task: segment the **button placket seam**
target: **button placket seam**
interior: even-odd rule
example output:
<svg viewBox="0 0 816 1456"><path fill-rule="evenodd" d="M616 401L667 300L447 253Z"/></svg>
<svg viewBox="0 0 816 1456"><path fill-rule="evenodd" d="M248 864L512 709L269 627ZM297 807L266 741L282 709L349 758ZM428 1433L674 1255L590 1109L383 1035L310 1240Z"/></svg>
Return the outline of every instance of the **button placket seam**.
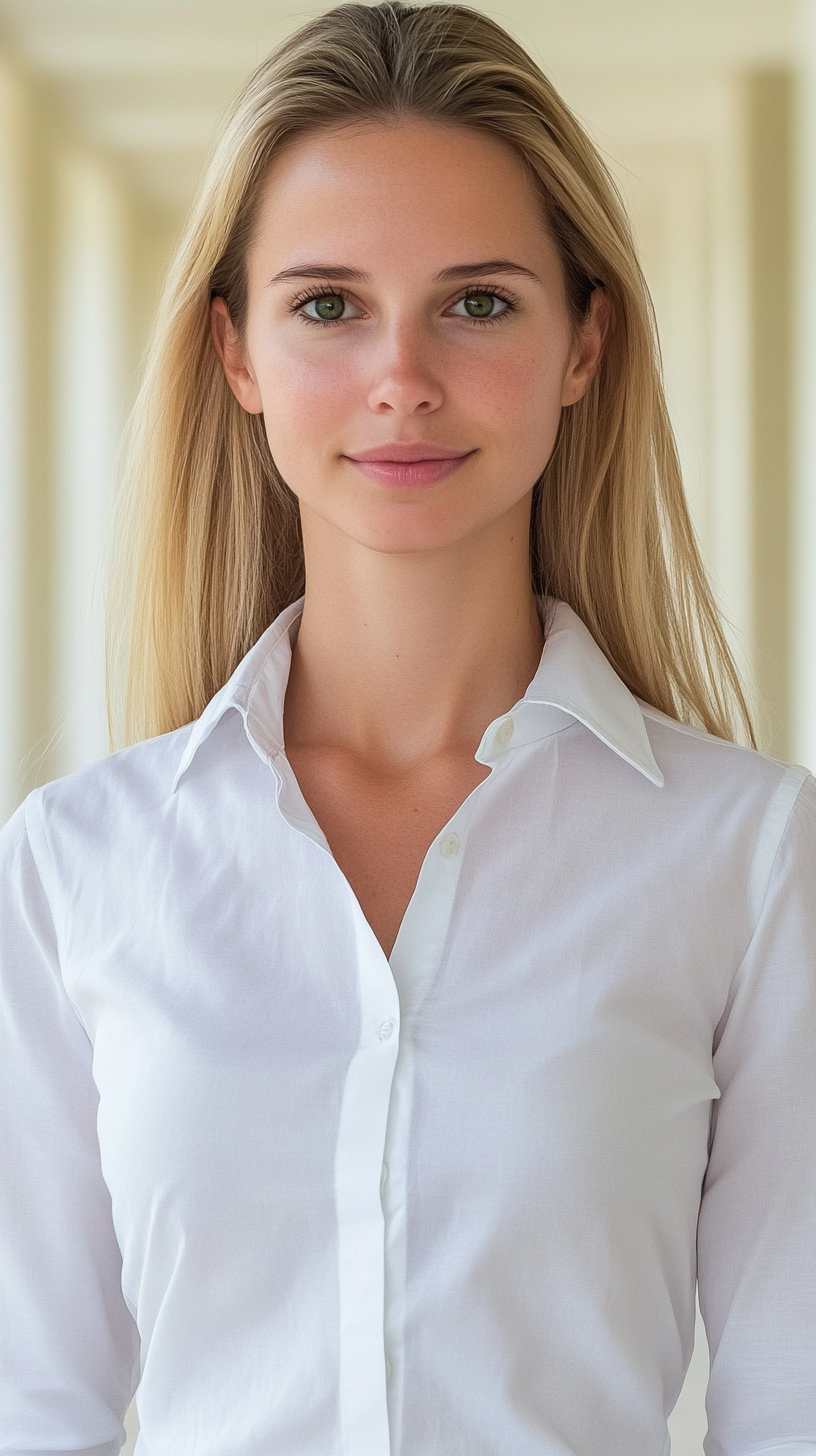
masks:
<svg viewBox="0 0 816 1456"><path fill-rule="evenodd" d="M388 963L355 899L353 910L356 934L361 1023L358 1046L347 1071L340 1114L335 1159L335 1198L337 1211L340 1342L340 1443L344 1456L389 1456L390 1442L387 1393L383 1355L383 1330L385 1307L385 1219L380 1190L380 1172L385 1159L385 1143L394 1072L399 1048L399 997Z"/></svg>
<svg viewBox="0 0 816 1456"><path fill-rule="evenodd" d="M407 1264L407 1207L408 1157L414 1089L414 1059L413 1032L416 1018L434 982L444 955L474 802L466 802L448 824L446 834L435 842L420 871L420 879L403 923L406 932L411 929L408 913L424 933L418 939L424 943L424 973L419 976L419 986L411 985L411 937L401 931L392 953L393 971L403 1007L398 1054L393 1078L384 1159L388 1169L386 1187L380 1190L385 1220L385 1287L386 1297L384 1327L386 1359L392 1364L388 1395L392 1456L401 1456L403 1434L405 1309ZM435 886L443 892L434 898L430 926L423 910L424 890L430 893ZM445 855L441 845L452 835L458 840L454 855Z"/></svg>

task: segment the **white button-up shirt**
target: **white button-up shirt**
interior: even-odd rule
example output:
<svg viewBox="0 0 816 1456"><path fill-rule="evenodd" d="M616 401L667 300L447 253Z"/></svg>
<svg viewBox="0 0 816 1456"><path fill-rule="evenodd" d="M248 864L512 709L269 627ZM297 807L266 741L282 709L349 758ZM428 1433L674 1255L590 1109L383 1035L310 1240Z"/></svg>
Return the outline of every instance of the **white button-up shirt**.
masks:
<svg viewBox="0 0 816 1456"><path fill-rule="evenodd" d="M3 833L0 923L0 1453L116 1453L137 1380L143 1456L666 1456L667 1424L691 1352L696 1274L711 1348L709 1456L816 1454L816 788L803 772L681 726L633 698L570 609L555 606L539 669L522 701L486 729L476 757L491 769L430 846L390 958L385 957L302 795L285 755L281 713L300 604L281 614L194 725L130 749L32 795Z"/></svg>

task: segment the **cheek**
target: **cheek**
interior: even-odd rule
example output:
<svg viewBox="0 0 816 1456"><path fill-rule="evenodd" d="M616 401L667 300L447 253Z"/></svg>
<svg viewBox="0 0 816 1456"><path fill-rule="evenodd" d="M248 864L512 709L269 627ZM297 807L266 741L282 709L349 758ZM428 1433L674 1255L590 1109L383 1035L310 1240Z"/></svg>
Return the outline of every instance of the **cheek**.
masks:
<svg viewBox="0 0 816 1456"><path fill-rule="evenodd" d="M306 430L305 444L319 444L320 435L330 435L355 406L359 393L352 367L338 357L332 358L327 350L321 355L305 357L290 353L270 353L258 375L268 432L273 430L285 437Z"/></svg>
<svg viewBox="0 0 816 1456"><path fill-rule="evenodd" d="M560 418L563 365L561 359L554 351L525 347L505 350L472 360L462 372L461 393L468 400L475 415L499 430L516 431L521 427L525 433L536 434L544 425Z"/></svg>

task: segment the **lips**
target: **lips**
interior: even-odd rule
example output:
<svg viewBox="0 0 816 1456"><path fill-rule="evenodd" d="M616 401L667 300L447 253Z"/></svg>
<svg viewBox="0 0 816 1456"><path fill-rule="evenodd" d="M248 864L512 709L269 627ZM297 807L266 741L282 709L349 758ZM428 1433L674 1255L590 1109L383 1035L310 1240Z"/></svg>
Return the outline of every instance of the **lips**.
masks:
<svg viewBox="0 0 816 1456"><path fill-rule="evenodd" d="M475 452L421 442L405 443L391 443L346 455L346 459L365 475L386 485L406 487L418 487L431 485L453 474Z"/></svg>

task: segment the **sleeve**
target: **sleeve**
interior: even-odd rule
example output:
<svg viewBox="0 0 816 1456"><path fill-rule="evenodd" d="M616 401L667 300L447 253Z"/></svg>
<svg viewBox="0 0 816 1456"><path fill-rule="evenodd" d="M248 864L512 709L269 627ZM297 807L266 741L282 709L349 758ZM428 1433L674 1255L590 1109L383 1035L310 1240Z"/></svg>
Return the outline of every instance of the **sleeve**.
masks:
<svg viewBox="0 0 816 1456"><path fill-rule="evenodd" d="M116 1455L124 1440L123 1418L138 1377L138 1335L121 1288L121 1257L113 1229L110 1197L102 1177L96 1128L97 1096L92 1074L92 1047L62 984L54 926L26 833L24 809L20 809L0 835L0 1451L6 1456Z"/></svg>
<svg viewBox="0 0 816 1456"><path fill-rule="evenodd" d="M721 1096L714 1110L710 1158L703 1192L698 1231L698 1269L700 1302L712 1356L707 1403L709 1430L705 1445L707 1456L816 1456L816 782L808 777L796 797L771 868L755 932L732 989L713 1063Z"/></svg>

